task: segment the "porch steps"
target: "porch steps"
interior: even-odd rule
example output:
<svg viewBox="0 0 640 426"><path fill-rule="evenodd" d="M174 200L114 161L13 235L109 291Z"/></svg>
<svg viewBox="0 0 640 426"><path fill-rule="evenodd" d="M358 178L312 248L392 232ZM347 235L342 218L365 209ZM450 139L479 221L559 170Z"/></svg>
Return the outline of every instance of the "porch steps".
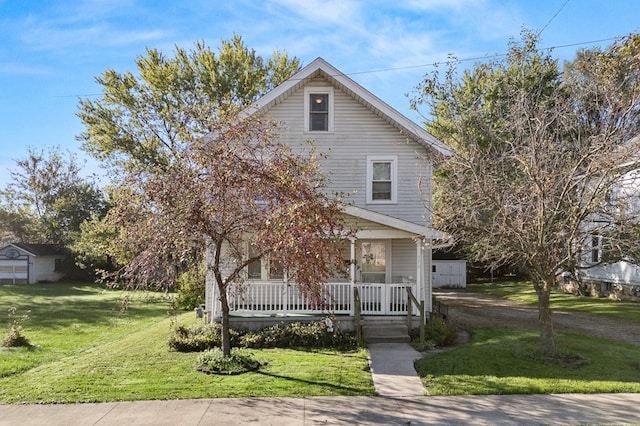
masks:
<svg viewBox="0 0 640 426"><path fill-rule="evenodd" d="M370 343L401 343L410 342L409 334L406 325L396 324L364 324L362 328L365 342Z"/></svg>

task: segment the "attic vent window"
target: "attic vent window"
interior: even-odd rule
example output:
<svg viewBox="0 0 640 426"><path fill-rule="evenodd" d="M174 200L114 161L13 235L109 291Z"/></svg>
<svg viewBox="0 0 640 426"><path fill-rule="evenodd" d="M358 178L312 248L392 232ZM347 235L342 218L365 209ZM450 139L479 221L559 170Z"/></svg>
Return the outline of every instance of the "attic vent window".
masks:
<svg viewBox="0 0 640 426"><path fill-rule="evenodd" d="M310 87L305 89L305 131L310 132L333 132L333 88L328 87L316 88Z"/></svg>
<svg viewBox="0 0 640 426"><path fill-rule="evenodd" d="M18 250L14 249L10 249L5 252L5 257L11 259L15 259L19 257L20 256L20 252Z"/></svg>

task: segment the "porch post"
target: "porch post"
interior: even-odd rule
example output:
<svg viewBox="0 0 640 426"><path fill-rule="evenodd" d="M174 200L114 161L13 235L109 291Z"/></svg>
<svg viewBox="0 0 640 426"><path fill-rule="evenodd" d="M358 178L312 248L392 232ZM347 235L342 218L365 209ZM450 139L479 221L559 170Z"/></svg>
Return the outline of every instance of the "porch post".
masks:
<svg viewBox="0 0 640 426"><path fill-rule="evenodd" d="M356 251L356 240L354 237L350 237L350 280L352 287L350 294L350 311L351 315L355 315L355 304L354 291L353 287L355 287L356 279L356 267L355 263Z"/></svg>
<svg viewBox="0 0 640 426"><path fill-rule="evenodd" d="M287 271L285 269L283 272L283 284L285 288L285 291L284 300L281 300L281 307L285 316L287 316L290 297L290 289ZM280 292L281 296L282 298L282 292Z"/></svg>
<svg viewBox="0 0 640 426"><path fill-rule="evenodd" d="M352 237L350 239L350 280L352 284L355 284L356 278L356 268L355 264L356 260L355 258L356 254L356 239Z"/></svg>
<svg viewBox="0 0 640 426"><path fill-rule="evenodd" d="M424 240L426 244L426 268L423 268L426 270L425 287L425 311L429 313L432 312L432 284L433 286L432 273L433 269L432 268L432 237Z"/></svg>
<svg viewBox="0 0 640 426"><path fill-rule="evenodd" d="M426 294L425 289L425 284L424 280L425 276L424 271L424 252L423 248L424 240L419 237L416 240L416 277L417 293L417 298L419 302L425 302L425 305L427 305L425 298Z"/></svg>

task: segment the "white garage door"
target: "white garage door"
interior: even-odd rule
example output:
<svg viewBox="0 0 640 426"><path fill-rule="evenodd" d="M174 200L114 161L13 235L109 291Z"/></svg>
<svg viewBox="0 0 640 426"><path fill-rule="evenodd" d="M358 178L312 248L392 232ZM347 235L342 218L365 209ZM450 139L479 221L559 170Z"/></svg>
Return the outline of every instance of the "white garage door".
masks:
<svg viewBox="0 0 640 426"><path fill-rule="evenodd" d="M0 282L21 283L28 283L28 259L0 259Z"/></svg>

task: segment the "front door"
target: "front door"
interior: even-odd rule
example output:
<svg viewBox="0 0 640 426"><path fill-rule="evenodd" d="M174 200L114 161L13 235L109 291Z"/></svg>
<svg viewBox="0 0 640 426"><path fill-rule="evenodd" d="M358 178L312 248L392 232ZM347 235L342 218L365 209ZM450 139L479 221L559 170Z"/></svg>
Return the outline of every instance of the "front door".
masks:
<svg viewBox="0 0 640 426"><path fill-rule="evenodd" d="M361 241L361 283L387 283L387 256L386 243L383 241Z"/></svg>

